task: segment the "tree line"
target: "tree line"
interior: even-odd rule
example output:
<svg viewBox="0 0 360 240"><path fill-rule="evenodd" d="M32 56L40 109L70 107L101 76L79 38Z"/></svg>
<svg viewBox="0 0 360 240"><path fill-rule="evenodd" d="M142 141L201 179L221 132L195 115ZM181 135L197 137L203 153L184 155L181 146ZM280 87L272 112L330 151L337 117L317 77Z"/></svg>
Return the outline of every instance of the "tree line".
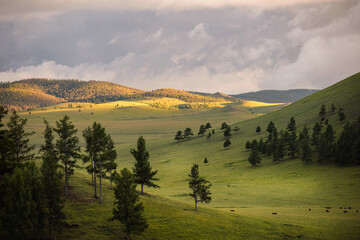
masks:
<svg viewBox="0 0 360 240"><path fill-rule="evenodd" d="M288 155L291 159L298 157L304 162L318 161L320 163L335 163L340 165L347 164L356 165L360 164L360 118L353 122L346 122L342 131L337 139L334 128L326 117L330 113L335 113L336 107L332 103L328 113L324 104L321 106L318 117L319 119L312 128L304 126L301 132L297 135L297 131L295 118L291 117L286 129L278 132L273 121L270 121L266 130L268 134L265 140L262 138L259 140L247 141L245 147L250 150L248 161L251 165L256 166L261 162L261 155L272 156L274 162L282 160ZM343 108L339 108L337 116L340 122L344 121L346 118ZM261 133L261 127L258 126L256 132Z"/></svg>

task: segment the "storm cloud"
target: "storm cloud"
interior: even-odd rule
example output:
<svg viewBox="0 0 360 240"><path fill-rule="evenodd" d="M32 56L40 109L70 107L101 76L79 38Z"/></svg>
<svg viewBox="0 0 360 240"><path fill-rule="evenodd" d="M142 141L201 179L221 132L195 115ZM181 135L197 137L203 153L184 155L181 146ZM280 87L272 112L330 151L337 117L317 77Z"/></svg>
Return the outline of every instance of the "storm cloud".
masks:
<svg viewBox="0 0 360 240"><path fill-rule="evenodd" d="M360 1L294 1L290 4L286 1L276 1L270 6L261 1L164 1L127 1L122 5L114 1L97 2L67 1L60 5L57 1L41 1L37 0L27 9L20 7L19 3L30 4L26 1L17 1L1 4L0 33L0 81L11 81L33 77L60 78L75 78L85 80L104 80L147 90L168 87L199 91L235 93L264 89L315 88L324 88L360 70Z"/></svg>

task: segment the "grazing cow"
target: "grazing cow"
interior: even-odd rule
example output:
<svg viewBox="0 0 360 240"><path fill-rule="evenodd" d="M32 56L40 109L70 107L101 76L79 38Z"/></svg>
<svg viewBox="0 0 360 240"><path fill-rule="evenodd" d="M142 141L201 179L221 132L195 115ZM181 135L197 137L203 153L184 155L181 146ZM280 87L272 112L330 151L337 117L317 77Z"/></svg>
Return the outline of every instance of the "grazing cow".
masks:
<svg viewBox="0 0 360 240"><path fill-rule="evenodd" d="M348 209L351 209L351 207L348 207Z"/></svg>
<svg viewBox="0 0 360 240"><path fill-rule="evenodd" d="M324 207L327 209L331 209L331 207Z"/></svg>
<svg viewBox="0 0 360 240"><path fill-rule="evenodd" d="M311 208L309 208L309 211L311 211Z"/></svg>
<svg viewBox="0 0 360 240"><path fill-rule="evenodd" d="M235 212L235 210L230 210L231 212Z"/></svg>
<svg viewBox="0 0 360 240"><path fill-rule="evenodd" d="M344 213L347 213L349 211L344 211Z"/></svg>
<svg viewBox="0 0 360 240"><path fill-rule="evenodd" d="M359 210L357 210L356 213L359 213Z"/></svg>
<svg viewBox="0 0 360 240"><path fill-rule="evenodd" d="M273 212L272 215L277 215L277 213Z"/></svg>
<svg viewBox="0 0 360 240"><path fill-rule="evenodd" d="M345 206L344 209L347 209Z"/></svg>
<svg viewBox="0 0 360 240"><path fill-rule="evenodd" d="M327 213L329 213L329 210L326 210Z"/></svg>
<svg viewBox="0 0 360 240"><path fill-rule="evenodd" d="M339 207L339 209L344 209L341 207Z"/></svg>

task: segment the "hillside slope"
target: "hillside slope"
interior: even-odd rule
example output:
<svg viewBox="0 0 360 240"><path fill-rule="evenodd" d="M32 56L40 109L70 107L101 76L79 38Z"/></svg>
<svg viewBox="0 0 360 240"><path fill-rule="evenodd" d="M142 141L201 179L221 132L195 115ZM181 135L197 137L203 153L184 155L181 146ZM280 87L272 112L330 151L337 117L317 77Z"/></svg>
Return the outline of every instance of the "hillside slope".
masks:
<svg viewBox="0 0 360 240"><path fill-rule="evenodd" d="M164 97L177 99L191 103L197 102L201 103L218 102L224 102L238 99L219 95L213 97L204 96L190 93L186 91L168 88L151 91L145 91L128 87L114 83L102 81L59 80L51 79L34 79L36 78L7 83L0 83L0 104L8 106L10 108L21 109L25 109L47 105L51 105L60 102L88 102L97 103L115 101L127 99L140 99L148 97L162 98ZM28 96L31 93L37 93L40 99L35 99L36 95ZM7 94L10 91L12 95ZM20 96L23 92L24 96Z"/></svg>
<svg viewBox="0 0 360 240"><path fill-rule="evenodd" d="M307 89L293 89L289 90L264 90L255 92L243 93L244 94L231 95L231 96L246 100L250 100L255 101L271 103L291 103L301 99L302 98L312 94L318 91L319 90Z"/></svg>

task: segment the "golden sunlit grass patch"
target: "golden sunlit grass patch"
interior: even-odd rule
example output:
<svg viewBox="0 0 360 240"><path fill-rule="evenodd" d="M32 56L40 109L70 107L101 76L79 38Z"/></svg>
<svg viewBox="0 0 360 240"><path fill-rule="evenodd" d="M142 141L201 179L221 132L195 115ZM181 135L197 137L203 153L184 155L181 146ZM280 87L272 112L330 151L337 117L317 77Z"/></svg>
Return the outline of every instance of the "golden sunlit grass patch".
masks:
<svg viewBox="0 0 360 240"><path fill-rule="evenodd" d="M242 100L242 102L241 106L244 107L257 107L272 106L281 105L285 103L269 103L253 101L246 100Z"/></svg>

